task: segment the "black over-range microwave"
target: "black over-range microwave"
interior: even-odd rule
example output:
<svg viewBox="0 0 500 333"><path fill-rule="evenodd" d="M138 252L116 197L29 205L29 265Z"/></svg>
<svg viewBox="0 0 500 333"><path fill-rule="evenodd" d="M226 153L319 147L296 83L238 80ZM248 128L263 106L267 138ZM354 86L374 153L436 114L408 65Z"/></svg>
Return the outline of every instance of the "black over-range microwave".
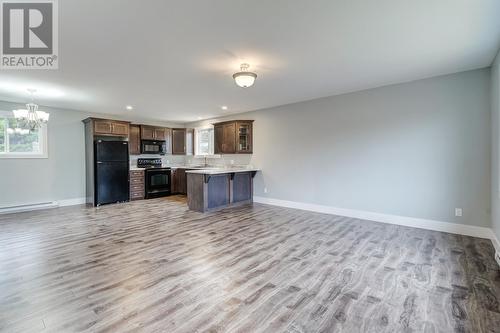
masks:
<svg viewBox="0 0 500 333"><path fill-rule="evenodd" d="M162 155L166 154L166 143L167 142L163 141L142 140L141 141L141 153L144 154L157 154Z"/></svg>

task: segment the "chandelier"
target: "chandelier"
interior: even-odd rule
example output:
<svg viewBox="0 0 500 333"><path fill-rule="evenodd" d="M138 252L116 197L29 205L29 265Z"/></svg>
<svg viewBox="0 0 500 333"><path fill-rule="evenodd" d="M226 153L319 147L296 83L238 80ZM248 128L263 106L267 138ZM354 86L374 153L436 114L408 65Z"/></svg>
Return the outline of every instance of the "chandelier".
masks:
<svg viewBox="0 0 500 333"><path fill-rule="evenodd" d="M246 63L244 63L240 65L240 72L233 74L233 78L238 86L245 88L249 87L253 85L257 77L257 74L247 71L250 66L250 65Z"/></svg>
<svg viewBox="0 0 500 333"><path fill-rule="evenodd" d="M14 116L18 121L21 126L28 129L32 132L40 128L44 124L48 122L49 118L49 113L42 111L38 111L38 105L33 102L34 98L33 96L36 91L35 89L27 89L31 95L32 102L26 104L26 109L21 109L13 110Z"/></svg>

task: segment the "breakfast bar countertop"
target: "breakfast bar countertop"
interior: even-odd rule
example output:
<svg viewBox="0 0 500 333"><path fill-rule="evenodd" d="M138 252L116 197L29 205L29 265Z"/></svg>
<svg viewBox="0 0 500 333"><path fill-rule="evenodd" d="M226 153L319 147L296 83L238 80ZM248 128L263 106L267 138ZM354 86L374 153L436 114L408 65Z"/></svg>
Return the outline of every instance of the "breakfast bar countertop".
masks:
<svg viewBox="0 0 500 333"><path fill-rule="evenodd" d="M235 173L250 172L254 172L261 171L261 170L257 168L235 167L233 168L211 168L192 170L187 170L186 173L197 174L204 174L208 175L223 174Z"/></svg>
<svg viewBox="0 0 500 333"><path fill-rule="evenodd" d="M198 170L186 170L187 182L187 197L189 209L200 212L212 211L237 205L249 204L253 203L253 179L259 169L248 166L233 166L229 167L210 168Z"/></svg>

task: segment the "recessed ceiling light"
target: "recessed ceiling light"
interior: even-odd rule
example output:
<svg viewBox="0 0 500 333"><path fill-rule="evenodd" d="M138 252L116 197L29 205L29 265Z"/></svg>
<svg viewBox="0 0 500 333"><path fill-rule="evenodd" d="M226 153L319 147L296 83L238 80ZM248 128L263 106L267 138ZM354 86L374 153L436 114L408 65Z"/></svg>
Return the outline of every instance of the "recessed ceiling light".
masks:
<svg viewBox="0 0 500 333"><path fill-rule="evenodd" d="M203 118L200 116L197 117L198 120L202 120Z"/></svg>
<svg viewBox="0 0 500 333"><path fill-rule="evenodd" d="M127 105L126 108L126 109L130 111L131 110L133 110L133 107L131 105Z"/></svg>
<svg viewBox="0 0 500 333"><path fill-rule="evenodd" d="M228 107L226 106L221 106L221 109L224 110L228 110Z"/></svg>

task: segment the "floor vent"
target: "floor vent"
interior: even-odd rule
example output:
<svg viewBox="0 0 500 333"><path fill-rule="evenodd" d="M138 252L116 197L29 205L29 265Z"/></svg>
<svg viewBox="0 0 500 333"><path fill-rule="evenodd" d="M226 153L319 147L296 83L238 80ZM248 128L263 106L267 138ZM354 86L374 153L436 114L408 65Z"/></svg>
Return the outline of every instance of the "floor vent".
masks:
<svg viewBox="0 0 500 333"><path fill-rule="evenodd" d="M0 214L4 214L22 212L29 211L38 210L42 209L55 208L59 206L57 202L46 202L44 203L32 204L13 206L0 208Z"/></svg>

